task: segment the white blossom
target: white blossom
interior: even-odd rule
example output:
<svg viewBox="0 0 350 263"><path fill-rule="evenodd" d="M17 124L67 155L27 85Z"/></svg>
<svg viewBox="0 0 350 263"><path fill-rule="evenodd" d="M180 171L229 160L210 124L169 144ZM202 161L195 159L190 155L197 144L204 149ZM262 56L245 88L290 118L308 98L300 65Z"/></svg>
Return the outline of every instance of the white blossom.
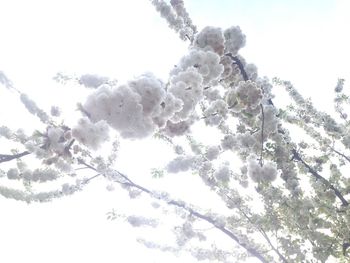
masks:
<svg viewBox="0 0 350 263"><path fill-rule="evenodd" d="M342 139L342 142L346 148L350 149L350 135L346 134Z"/></svg>
<svg viewBox="0 0 350 263"><path fill-rule="evenodd" d="M20 96L20 99L21 101L29 112L32 114L37 116L43 123L47 123L49 120L47 113L46 113L36 105L36 103L28 97L28 95L22 93Z"/></svg>
<svg viewBox="0 0 350 263"><path fill-rule="evenodd" d="M167 167L166 165L166 170L170 173L175 173L188 171L188 170L193 168L196 167L196 166L198 162L198 158L194 156L190 156L188 155L186 156L180 156L175 158L175 159L168 163Z"/></svg>
<svg viewBox="0 0 350 263"><path fill-rule="evenodd" d="M228 107L227 103L223 100L221 99L217 99L219 100L212 101L210 105L203 113L205 117L205 123L208 125L214 126L215 125L219 125L222 121L222 120L226 118L226 115L228 111Z"/></svg>
<svg viewBox="0 0 350 263"><path fill-rule="evenodd" d="M51 116L58 117L59 117L61 113L59 107L55 106L52 106L50 111L51 115Z"/></svg>
<svg viewBox="0 0 350 263"><path fill-rule="evenodd" d="M217 169L214 173L214 177L220 182L226 183L229 182L231 174L231 172L228 165L223 165Z"/></svg>
<svg viewBox="0 0 350 263"><path fill-rule="evenodd" d="M26 135L24 130L20 128L20 129L17 130L14 134L14 135L18 141L20 141L22 143L26 143L28 140L29 139L27 135Z"/></svg>
<svg viewBox="0 0 350 263"><path fill-rule="evenodd" d="M82 86L83 85L88 88L97 88L103 84L107 83L109 78L100 76L93 74L84 74L79 78L79 82Z"/></svg>
<svg viewBox="0 0 350 263"><path fill-rule="evenodd" d="M275 107L274 107L271 105L265 105L263 106L264 116L264 134L267 135L277 132L278 120L277 116L276 118L277 113Z"/></svg>
<svg viewBox="0 0 350 263"><path fill-rule="evenodd" d="M204 50L209 50L214 52L218 54L219 55L223 55L225 46L224 45L224 37L221 28L220 28L208 26L204 28L196 35L196 37L194 42L194 46Z"/></svg>
<svg viewBox="0 0 350 263"><path fill-rule="evenodd" d="M343 79L338 79L337 86L336 84L335 91L337 93L339 93L343 91L344 84L345 80Z"/></svg>
<svg viewBox="0 0 350 263"><path fill-rule="evenodd" d="M246 64L245 66L245 70L247 74L249 80L256 81L257 77L258 77L258 73L257 66L253 64Z"/></svg>
<svg viewBox="0 0 350 263"><path fill-rule="evenodd" d="M192 39L194 34L195 28L192 24L189 18L184 11L184 9L180 10L182 6L176 5L173 0L173 6L175 9L175 11L172 7L162 0L152 0L153 5L155 6L157 11L160 13L163 18L165 18L168 23L170 28L174 29L175 31L179 33L181 39L185 40L188 39ZM175 1L180 4L182 4L178 1Z"/></svg>
<svg viewBox="0 0 350 263"><path fill-rule="evenodd" d="M0 84L4 85L7 89L8 87L8 89L13 88L13 85L11 81L5 74L3 71L0 71Z"/></svg>
<svg viewBox="0 0 350 263"><path fill-rule="evenodd" d="M59 153L60 154L64 152L65 146L63 135L64 135L64 130L58 127L49 127L47 131L47 135L49 142L50 149L51 149L55 152Z"/></svg>
<svg viewBox="0 0 350 263"><path fill-rule="evenodd" d="M209 161L216 159L219 155L220 154L220 150L221 150L219 146L211 146L209 147L208 147L206 151L205 156Z"/></svg>
<svg viewBox="0 0 350 263"><path fill-rule="evenodd" d="M58 172L52 169L46 168L48 169L35 169L34 171L30 171L28 170L23 174L24 179L29 180L27 181L42 182L53 181L57 179L59 176Z"/></svg>
<svg viewBox="0 0 350 263"><path fill-rule="evenodd" d="M147 226L154 227L152 228L157 227L158 223L157 220L151 218L147 218L142 216L138 216L132 215L126 218L127 222L134 227Z"/></svg>
<svg viewBox="0 0 350 263"><path fill-rule="evenodd" d="M231 150L237 145L237 141L235 137L232 135L225 135L223 139L221 141L221 146L223 150Z"/></svg>
<svg viewBox="0 0 350 263"><path fill-rule="evenodd" d="M224 69L223 65L220 64L220 57L215 53L211 51L205 51L193 49L187 55L183 57L178 65L172 70L171 74L176 75L183 71L185 71L189 68L193 67L197 69L199 74L202 76L204 85L209 85L217 82L217 81Z"/></svg>
<svg viewBox="0 0 350 263"><path fill-rule="evenodd" d="M256 182L271 182L275 180L277 175L277 167L276 163L272 162L266 162L261 166L259 162L257 160L257 156L251 154L248 158L248 167L247 165L248 170L248 174L253 181Z"/></svg>
<svg viewBox="0 0 350 263"><path fill-rule="evenodd" d="M181 35L186 33L181 31L180 29L180 36L183 40L186 36L187 37L191 39L193 34L197 31L196 27L193 23L186 9L185 10L184 1L182 0L170 0L170 3L177 15L177 16L182 18L184 22L185 27L181 30L186 32L187 35Z"/></svg>
<svg viewBox="0 0 350 263"><path fill-rule="evenodd" d="M12 168L8 170L7 175L8 179L15 180L21 179L20 178L20 177L18 169L14 168Z"/></svg>
<svg viewBox="0 0 350 263"><path fill-rule="evenodd" d="M239 26L232 26L224 31L225 43L224 42L225 47L225 51L226 53L230 53L234 56L237 55L239 49L245 46L246 41L246 37L242 32Z"/></svg>
<svg viewBox="0 0 350 263"><path fill-rule="evenodd" d="M97 122L104 119L110 126L119 131L122 137L127 138L142 138L151 135L158 126L163 127L166 119L172 117L176 110L180 110L181 104L176 95L172 92L175 97L166 94L164 84L152 75L143 75L133 81L129 82L128 85L124 85L113 88L105 84L102 85L89 96L83 107L92 121ZM191 81L190 75L187 81Z"/></svg>
<svg viewBox="0 0 350 263"><path fill-rule="evenodd" d="M90 148L94 150L97 150L101 145L101 144L109 139L109 127L105 120L101 120L95 123L91 122L88 118L85 117L80 119L76 127L72 129L72 136L80 142Z"/></svg>
<svg viewBox="0 0 350 263"><path fill-rule="evenodd" d="M0 194L6 198L13 199L15 200L28 202L29 200L23 191L18 190L2 186L0 186Z"/></svg>
<svg viewBox="0 0 350 263"><path fill-rule="evenodd" d="M221 97L220 92L218 89L212 88L208 88L204 90L204 95L205 97L208 102L214 101L220 99L222 99L222 95Z"/></svg>
<svg viewBox="0 0 350 263"><path fill-rule="evenodd" d="M30 152L35 152L38 147L33 141L27 141L24 145L27 151L28 150Z"/></svg>
<svg viewBox="0 0 350 263"><path fill-rule="evenodd" d="M11 138L13 134L11 130L8 127L4 126L0 126L0 136L2 136L8 139L10 139Z"/></svg>
<svg viewBox="0 0 350 263"><path fill-rule="evenodd" d="M181 155L182 153L183 155L185 151L184 151L183 147L179 145L175 145L174 148L175 153Z"/></svg>
<svg viewBox="0 0 350 263"><path fill-rule="evenodd" d="M71 163L68 162L61 158L58 158L55 162L54 164L57 169L63 172L67 173L71 172L73 168L71 164Z"/></svg>
<svg viewBox="0 0 350 263"><path fill-rule="evenodd" d="M115 189L114 185L113 184L109 184L106 186L106 190L109 191L114 191Z"/></svg>
<svg viewBox="0 0 350 263"><path fill-rule="evenodd" d="M244 133L240 133L235 136L237 143L237 145L235 146L239 147L235 150L249 150L254 149L255 146L257 146L258 142L256 139L256 137L252 135L251 134L250 132L246 132Z"/></svg>
<svg viewBox="0 0 350 263"><path fill-rule="evenodd" d="M262 99L262 93L261 89L255 82L249 81L240 81L238 85L235 90L238 102L238 103L243 109L252 108L256 108L260 103Z"/></svg>
<svg viewBox="0 0 350 263"><path fill-rule="evenodd" d="M75 191L76 193L77 187L78 186L67 184L69 183L66 183L62 185L62 194L66 195L70 195L74 193Z"/></svg>
<svg viewBox="0 0 350 263"><path fill-rule="evenodd" d="M167 135L171 137L184 135L190 131L190 128L194 121L193 117L185 121L182 121L174 123L171 121L167 121L165 128L162 131Z"/></svg>
<svg viewBox="0 0 350 263"><path fill-rule="evenodd" d="M162 101L161 106L161 107L160 111L158 115L153 117L153 120L156 125L160 128L164 128L166 125L169 119L173 118L174 114L177 112L181 111L183 107L183 102L181 99L177 98L171 93L167 93L163 103Z"/></svg>
<svg viewBox="0 0 350 263"><path fill-rule="evenodd" d="M174 117L171 119L175 122L183 121L187 119L192 112L194 111L195 107L199 101L203 96L203 89L202 84L203 80L202 76L198 73L196 69L190 68L185 71L182 71L172 77L171 81L171 85L169 88L169 92L173 94L175 98L180 99L183 103L181 111L175 113Z"/></svg>

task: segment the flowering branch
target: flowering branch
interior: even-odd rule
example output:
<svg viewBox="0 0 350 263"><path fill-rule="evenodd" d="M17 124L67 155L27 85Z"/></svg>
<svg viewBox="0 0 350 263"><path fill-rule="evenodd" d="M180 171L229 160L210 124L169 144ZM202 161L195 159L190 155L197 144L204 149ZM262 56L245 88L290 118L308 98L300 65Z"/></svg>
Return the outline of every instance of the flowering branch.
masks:
<svg viewBox="0 0 350 263"><path fill-rule="evenodd" d="M182 203L174 200L172 200L167 202L169 203L167 204L181 208L187 211L192 215L205 221L209 223L214 227L219 230L232 239L239 245L243 248L253 256L260 260L262 262L266 263L268 262L265 258L260 252L253 248L250 248L248 244L241 242L237 236L232 232L223 226L219 224L216 220L210 217L200 213L196 211L191 208L187 207ZM136 188L153 196L152 192L149 190L143 187L138 185L131 182L129 183L123 183L126 184L132 187Z"/></svg>
<svg viewBox="0 0 350 263"><path fill-rule="evenodd" d="M127 176L119 171L114 171L124 180L115 179L115 183L116 182L122 185L127 186L138 189L142 192L146 193L153 198L161 199L171 206L179 207L188 212L192 215L207 222L220 231L229 237L233 240L240 246L245 249L248 253L255 257L264 263L270 262L257 250L253 248L249 247L249 245L243 242L241 242L239 238L232 232L223 226L211 217L198 212L191 208L187 206L182 202L174 200L165 200L156 196L152 191L140 185L135 183ZM84 160L79 160L79 162L95 172L100 172L96 168L88 164Z"/></svg>
<svg viewBox="0 0 350 263"><path fill-rule="evenodd" d="M349 204L349 203L343 196L340 191L336 188L325 178L318 173L303 160L298 152L294 149L292 149L293 156L293 160L294 159L302 163L308 170L308 172L312 174L316 179L320 180L330 189L334 191L335 195L339 198L342 203L343 206L348 206Z"/></svg>
<svg viewBox="0 0 350 263"><path fill-rule="evenodd" d="M302 163L308 170L308 172L312 174L315 178L321 180L328 188L332 190L341 202L343 206L348 206L349 202L344 198L340 191L336 188L325 178L318 173L303 160L298 152L294 149L292 149L293 159L298 161ZM246 71L245 71L243 66L239 59L236 57L232 56L232 54L225 54L228 56L233 60L235 61L235 62L238 66L245 81L247 81L248 77ZM333 149L332 150L343 157L349 161L350 159L349 159L344 155L337 151ZM262 157L261 155L260 158L260 165L261 163ZM272 105L274 104L269 103Z"/></svg>
<svg viewBox="0 0 350 263"><path fill-rule="evenodd" d="M272 250L278 255L282 262L287 263L289 262L287 260L280 252L272 243L266 232L262 227L256 226L255 225L245 211L238 206L237 207L238 209L241 214L246 218L249 223L256 227L261 234L268 243ZM226 197L231 200L233 199L225 193L225 197Z"/></svg>

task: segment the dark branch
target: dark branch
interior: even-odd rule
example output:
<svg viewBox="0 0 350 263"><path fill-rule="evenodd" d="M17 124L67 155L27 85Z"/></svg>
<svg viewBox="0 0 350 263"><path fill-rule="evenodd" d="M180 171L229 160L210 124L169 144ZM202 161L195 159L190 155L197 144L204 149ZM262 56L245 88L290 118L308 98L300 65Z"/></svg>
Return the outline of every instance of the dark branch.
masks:
<svg viewBox="0 0 350 263"><path fill-rule="evenodd" d="M24 151L24 152L16 154L11 155L5 154L0 154L0 163L6 162L16 159L23 157L32 153L28 151Z"/></svg>
<svg viewBox="0 0 350 263"><path fill-rule="evenodd" d="M32 152L27 151L23 151L23 152L16 154L11 155L7 154L0 154L0 163L7 162L15 159L19 159L20 158L31 154ZM65 146L64 151L64 153L68 155L72 155L70 153L70 149L74 143L75 141L75 139L73 139ZM47 145L45 144L40 147L42 149L47 149Z"/></svg>
<svg viewBox="0 0 350 263"><path fill-rule="evenodd" d="M338 151L332 147L330 147L332 151L333 151L339 155L344 158L349 162L350 162L350 158L344 154Z"/></svg>
<svg viewBox="0 0 350 263"><path fill-rule="evenodd" d="M240 58L238 58L234 56L230 53L229 53L225 54L225 55L231 58L238 67L241 73L244 80L244 81L248 81L249 79L247 74L242 63L239 59Z"/></svg>
<svg viewBox="0 0 350 263"><path fill-rule="evenodd" d="M303 160L298 152L294 149L292 149L293 156L294 160L296 160L300 162L307 168L309 173L310 173L317 179L323 182L325 186L334 191L334 193L342 203L343 206L347 206L349 205L348 201L344 198L340 191L336 188L325 178L318 173Z"/></svg>
<svg viewBox="0 0 350 263"><path fill-rule="evenodd" d="M187 206L183 203L175 200L162 200L167 202L167 204L181 208L188 212L192 215L209 223L214 227L222 232L232 239L243 248L251 255L255 257L264 263L268 263L267 259L258 251L256 249L249 247L249 245L240 241L238 237L232 232L220 224L214 219L209 216L200 213ZM117 179L115 181L120 184L126 186L132 187L137 189L149 195L154 198L156 198L152 191L142 186L135 183L125 175L118 171L115 172L126 181L121 181ZM81 160L78 162L95 171L98 172L98 170L92 166Z"/></svg>
<svg viewBox="0 0 350 263"><path fill-rule="evenodd" d="M170 205L172 205L183 209L187 211L192 215L209 223L232 239L233 240L253 256L260 260L261 262L268 263L268 262L263 256L260 252L253 248L249 247L249 245L240 241L238 237L235 234L219 224L212 218L196 211L191 208L187 207L182 203L174 200L173 200L166 202ZM152 192L149 190L145 188L130 181L130 183L125 183L130 186L138 189L152 196L153 196Z"/></svg>

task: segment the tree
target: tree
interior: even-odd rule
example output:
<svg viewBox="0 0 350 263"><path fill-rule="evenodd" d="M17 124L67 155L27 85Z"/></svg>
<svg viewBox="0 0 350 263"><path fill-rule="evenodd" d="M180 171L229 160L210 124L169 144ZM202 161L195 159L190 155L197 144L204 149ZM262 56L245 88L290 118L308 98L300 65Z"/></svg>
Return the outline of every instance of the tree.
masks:
<svg viewBox="0 0 350 263"><path fill-rule="evenodd" d="M170 0L170 5L165 2L154 0L153 4L180 38L189 43L190 49L171 72L168 81L164 82L151 74L142 75L123 85L107 78L88 74L77 77L58 74L55 79L68 85L75 82L92 89L86 100L79 104L81 115L74 126L69 127L59 117L59 108L53 107L50 114L41 109L30 97L16 89L4 73L0 73L0 82L8 89L16 92L29 112L39 118L44 127L27 136L22 130L14 131L5 126L0 127L1 138L17 143L11 152L0 154L0 161L4 166L0 173L9 180L14 180L23 186L22 190L1 185L0 192L5 197L27 202L43 202L75 193L96 178L103 177L129 192L131 196L148 196L157 201L156 207L172 207L182 223L175 229L178 245L171 247L154 243L146 239L140 240L145 246L175 252L179 249L188 249L196 258L230 262L252 256L262 262L323 262L332 257L341 262L347 262L350 243L349 224L349 204L350 182L346 174L346 166L350 159L347 154L349 141L347 116L343 108L350 101L343 91L344 80L340 79L335 89L335 108L339 116L334 117L318 110L294 88L290 82L277 79L272 80L258 76L256 66L247 63L238 51L245 45L245 36L238 26L224 29L207 26L198 33L181 1ZM154 170L153 177L161 177L168 173L192 171L219 197L228 210L205 210L142 185L115 168L117 141L106 145L107 139L117 133L123 139L141 139L151 136L161 139L171 147L177 155L163 170ZM206 239L211 236L195 228L203 222L230 239L235 247L234 252L213 246L205 250ZM66 183L55 191L35 192L35 185L67 178L67 182L73 176L81 178L73 184ZM284 86L291 99L291 104L284 109L277 107L272 91L273 86ZM190 131L196 126L214 133L218 143L211 145L197 140L197 134ZM132 226L157 226L157 220L128 214L125 218ZM109 148L112 153L102 156L97 150L102 147ZM241 161L241 168L230 162L237 155ZM36 159L39 168L33 169L25 164L35 165L34 161L27 158ZM123 216L112 211L108 216L113 219ZM198 239L203 246L187 246ZM292 127L301 127L303 137L298 137L299 131ZM91 177L85 177L88 171L92 172Z"/></svg>

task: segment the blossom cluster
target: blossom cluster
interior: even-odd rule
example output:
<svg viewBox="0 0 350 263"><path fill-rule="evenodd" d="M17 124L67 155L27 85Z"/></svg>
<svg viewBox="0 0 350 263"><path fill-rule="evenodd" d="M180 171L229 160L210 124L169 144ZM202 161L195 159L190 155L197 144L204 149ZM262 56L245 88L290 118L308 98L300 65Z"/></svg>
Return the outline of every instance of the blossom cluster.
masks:
<svg viewBox="0 0 350 263"><path fill-rule="evenodd" d="M60 197L71 195L78 191L80 191L83 185L79 182L75 183L77 184L63 184L61 188L62 189L47 192L43 192L33 193L28 192L15 189L2 186L0 186L0 195L4 196L6 198L13 199L19 201L23 201L28 203L35 202L48 202L55 198L62 198Z"/></svg>
<svg viewBox="0 0 350 263"><path fill-rule="evenodd" d="M173 173L184 172L189 170L195 168L199 161L198 157L194 156L185 155L181 155L179 156L167 164L166 168L169 173Z"/></svg>
<svg viewBox="0 0 350 263"><path fill-rule="evenodd" d="M227 183L230 181L231 173L230 169L228 165L223 165L217 169L214 173L214 177L216 178L218 182Z"/></svg>
<svg viewBox="0 0 350 263"><path fill-rule="evenodd" d="M78 81L80 82L78 83L88 88L97 88L103 84L107 83L109 78L93 74L85 74L81 76L80 77Z"/></svg>
<svg viewBox="0 0 350 263"><path fill-rule="evenodd" d="M243 81L239 82L238 86L231 89L226 95L226 100L228 105L235 111L239 111L247 109L256 109L261 102L263 96L261 88L254 82L250 81Z"/></svg>
<svg viewBox="0 0 350 263"><path fill-rule="evenodd" d="M229 53L236 56L240 48L245 46L246 39L245 35L241 31L240 27L236 26L231 27L223 31L221 28L208 26L204 28L203 27L202 31L197 34L195 39L194 46L195 46L201 49L213 51L222 56L225 53Z"/></svg>
<svg viewBox="0 0 350 263"><path fill-rule="evenodd" d="M43 182L52 181L56 180L59 176L59 174L57 170L52 169L48 168L44 169L36 169L33 171L26 169L22 172L21 172L16 168L12 168L7 171L7 175L8 179L13 180L18 180L22 178L27 181L38 182Z"/></svg>
<svg viewBox="0 0 350 263"><path fill-rule="evenodd" d="M188 54L181 59L179 64L172 70L171 75L175 75L182 71L184 71L189 68L193 67L197 69L199 74L202 76L204 85L211 85L217 82L220 76L224 69L223 65L220 64L220 57L215 53L211 51L206 51L195 49L191 49Z"/></svg>
<svg viewBox="0 0 350 263"><path fill-rule="evenodd" d="M188 39L192 39L196 29L188 15L184 7L183 2L184 1L176 0L171 1L171 5L168 5L165 1L161 0L152 0L152 4L156 7L156 9L161 15L168 23L169 27L173 29L179 33L180 38L184 40Z"/></svg>
<svg viewBox="0 0 350 263"><path fill-rule="evenodd" d="M35 115L44 123L48 123L49 121L49 117L46 112L39 108L35 102L31 99L29 98L27 94L23 94L23 92L20 96L21 101L26 108L31 114Z"/></svg>
<svg viewBox="0 0 350 263"><path fill-rule="evenodd" d="M143 75L124 85L112 87L107 84L100 85L96 90L89 95L86 101L82 106L84 112L90 120L94 123L104 120L113 128L119 132L123 138L142 138L150 135L158 130L162 130L169 135L183 134L194 120L192 115L198 102L203 98L203 82L210 83L208 82L216 81L224 69L219 63L219 58L215 53L208 51L208 52L193 50L182 59L177 68L172 71L169 87L166 89L164 83L152 75ZM90 143L85 141L85 145Z"/></svg>
<svg viewBox="0 0 350 263"><path fill-rule="evenodd" d="M156 220L152 218L148 218L141 216L131 215L126 218L127 222L134 227L148 226L153 227L157 227L158 223L157 220Z"/></svg>
<svg viewBox="0 0 350 263"><path fill-rule="evenodd" d="M97 150L100 145L104 142L108 140L109 136L109 127L105 120L101 120L95 123L92 122L86 117L79 119L77 126L72 129L72 136L80 142L90 148L94 150Z"/></svg>
<svg viewBox="0 0 350 263"><path fill-rule="evenodd" d="M180 110L183 102L172 94L167 94L163 83L152 75L143 75L127 84L116 87L112 87L106 84L102 85L89 95L83 106L84 111L92 122L98 122L102 120L106 121L110 126L120 132L121 136L125 138L143 138L153 133L157 127L162 129L168 120L175 112Z"/></svg>
<svg viewBox="0 0 350 263"><path fill-rule="evenodd" d="M248 157L248 160L247 169L249 177L255 182L271 182L275 180L277 175L277 167L275 163L273 162L265 162L262 166L257 160L257 156L253 155L252 155Z"/></svg>

